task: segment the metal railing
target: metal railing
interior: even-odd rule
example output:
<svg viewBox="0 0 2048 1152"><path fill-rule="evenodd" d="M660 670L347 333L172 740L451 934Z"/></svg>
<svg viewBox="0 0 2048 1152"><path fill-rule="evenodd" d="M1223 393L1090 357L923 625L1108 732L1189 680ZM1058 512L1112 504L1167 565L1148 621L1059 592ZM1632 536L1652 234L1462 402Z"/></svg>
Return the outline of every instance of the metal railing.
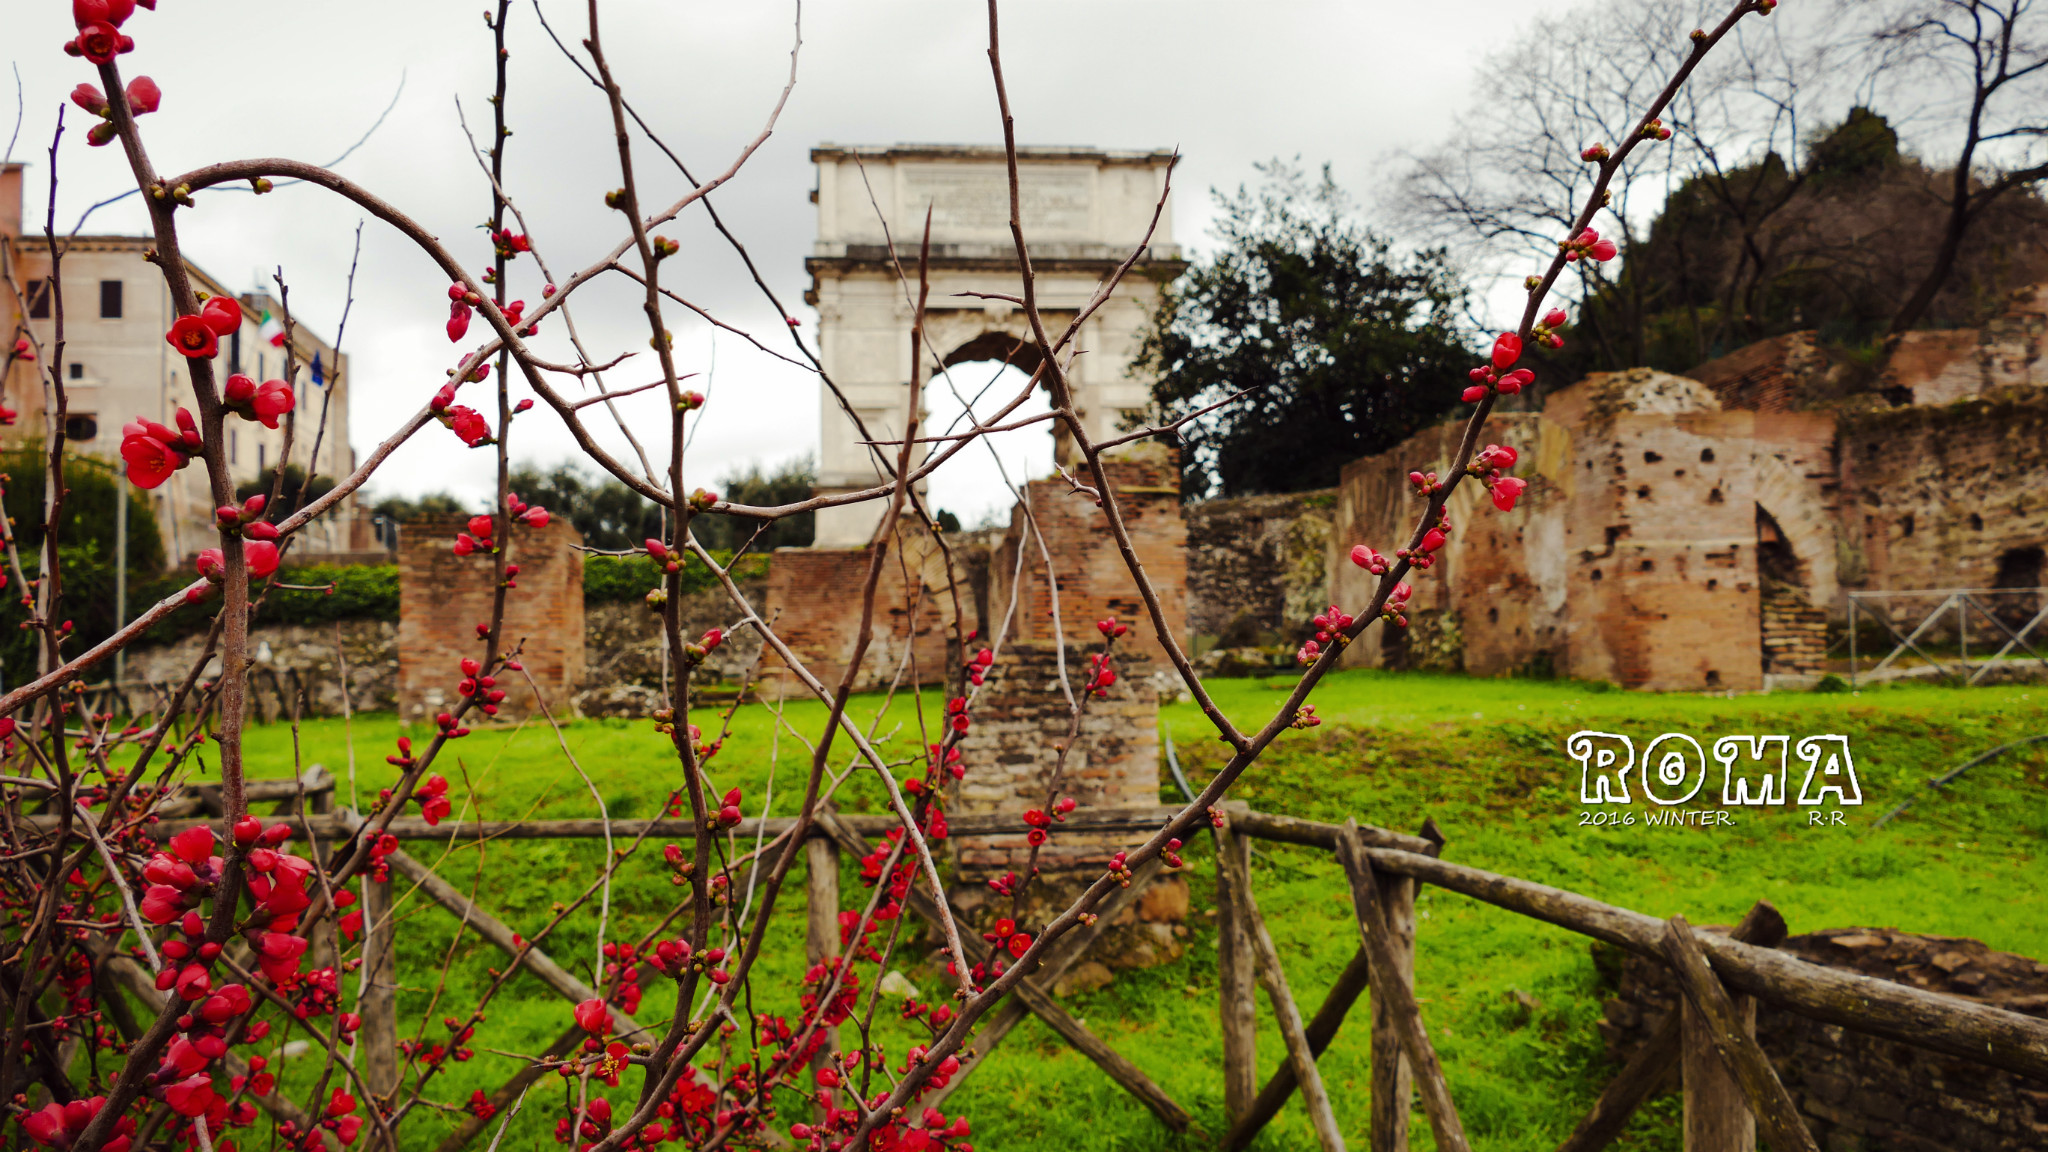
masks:
<svg viewBox="0 0 2048 1152"><path fill-rule="evenodd" d="M1909 650L1942 674L1974 686L2019 650L2048 672L2048 655L2036 649L2028 640L2048 618L2048 588L1973 588L1848 592L1849 681L1854 688L1860 676L1877 676ZM1859 616L1879 623L1896 643L1866 674L1859 669ZM1973 614L1991 627L1982 634L1998 649L1973 667L1969 653L1970 619ZM1909 632L1903 632L1895 619L1894 602L1915 600L1936 602ZM1933 635L1944 635L1952 626L1957 655L1952 664L1929 653ZM2016 629L1996 609L2004 607L2009 617L2016 602L2022 614L2031 614L2026 623ZM2041 637L2033 642L2048 645Z"/></svg>

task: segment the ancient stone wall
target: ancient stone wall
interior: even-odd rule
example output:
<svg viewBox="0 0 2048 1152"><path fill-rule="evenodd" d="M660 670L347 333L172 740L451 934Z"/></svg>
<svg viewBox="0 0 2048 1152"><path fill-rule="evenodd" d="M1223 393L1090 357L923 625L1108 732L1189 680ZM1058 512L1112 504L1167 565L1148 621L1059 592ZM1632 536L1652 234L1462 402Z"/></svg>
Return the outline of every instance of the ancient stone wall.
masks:
<svg viewBox="0 0 2048 1152"><path fill-rule="evenodd" d="M1188 625L1199 645L1229 648L1288 643L1328 604L1326 557L1337 491L1327 490L1209 500L1186 508Z"/></svg>
<svg viewBox="0 0 2048 1152"><path fill-rule="evenodd" d="M1454 491L1447 512L1454 529L1434 568L1409 576L1414 590L1407 629L1390 629L1346 653L1348 665L1459 668L1480 675L1553 673L1662 690L1751 689L1762 686L1764 629L1758 565L1759 515L1787 527L1780 621L1828 601L1836 586L1832 416L1819 413L1724 411L1711 391L1688 379L1639 370L1597 375L1551 396L1542 414L1502 413L1491 418L1485 439L1520 453L1514 473L1531 485L1510 514L1498 513L1481 485L1467 482ZM1385 554L1406 543L1421 505L1406 477L1410 471L1447 473L1463 426L1451 422L1420 433L1399 447L1345 467L1328 566L1335 601L1353 612L1367 604L1377 579L1348 563L1350 546L1366 542Z"/></svg>
<svg viewBox="0 0 2048 1152"><path fill-rule="evenodd" d="M953 815L1000 812L1015 814L1045 805L1061 746L1067 743L1073 716L1059 681L1058 654L1051 642L1008 643L972 712L972 727L960 744L968 774L953 785L948 810ZM1082 810L1150 806L1159 803L1158 694L1148 677L1122 675L1106 697L1089 699L1061 778L1061 794L1073 796ZM954 837L951 842L963 883L970 887L1008 870L1023 873L1030 850L1024 835ZM1099 871L1113 853L1144 839L1134 834L1089 835L1061 832L1055 827L1053 838L1040 850L1038 866L1045 872ZM1082 696L1085 650L1071 646L1065 654L1067 675L1077 701ZM1103 648L1099 634L1091 650Z"/></svg>
<svg viewBox="0 0 2048 1152"><path fill-rule="evenodd" d="M267 722L290 715L292 699L298 697L302 715L338 716L342 714L342 682L336 644L346 661L349 707L356 712L394 710L397 698L397 624L387 620L343 620L338 626L268 625L250 629L252 700L259 719ZM181 683L206 645L205 631L186 636L173 645L132 647L126 654L124 683L131 686L130 706L145 709L156 696L142 684L168 693ZM220 664L218 654L210 660L203 676L218 676Z"/></svg>
<svg viewBox="0 0 2048 1152"><path fill-rule="evenodd" d="M891 537L879 577L870 644L855 683L856 690L880 689L901 676L903 682L942 683L951 672L955 596L968 630L974 628L974 588L964 569L951 570L935 536L915 516L904 516L900 532ZM869 548L778 548L773 557L768 575L764 616L808 669L828 686L838 686L859 634L863 608L862 591L871 565Z"/></svg>
<svg viewBox="0 0 2048 1152"><path fill-rule="evenodd" d="M580 715L646 717L664 706L664 647L660 614L642 600L587 604L584 625L585 670L574 699ZM698 673L700 680L707 672L721 681L736 682L756 666L762 643L752 628L732 629L740 614L720 587L683 595L681 602L681 632L691 640L713 627L728 628L728 640L712 653ZM758 606L767 588L765 577L738 581L749 602Z"/></svg>
<svg viewBox="0 0 2048 1152"><path fill-rule="evenodd" d="M2041 496L2040 478L2048 473L2048 394L2037 388L2014 388L1940 407L1906 407L1845 417L1839 429L1845 568L1844 582L1871 589L1988 588L2026 576L2015 558L2048 545L2048 500Z"/></svg>
<svg viewBox="0 0 2048 1152"><path fill-rule="evenodd" d="M992 621L1000 622L1011 602L1013 582L1018 590L1009 636L1013 642L1044 642L1053 638L1053 586L1046 582L1046 564L1038 543L1041 536L1057 581L1060 620L1070 647L1099 641L1094 622L1113 615L1132 627L1122 645L1131 664L1144 664L1147 672L1168 667L1145 606L1117 545L1092 497L1056 479L1033 481L1027 487L1036 530L1032 532L1022 509L1013 511L1010 528L990 559L989 610ZM1156 445L1137 444L1129 455L1105 461L1105 469L1137 556L1159 596L1170 633L1187 643L1187 533L1180 503L1178 457ZM1019 578L1018 552L1024 557Z"/></svg>
<svg viewBox="0 0 2048 1152"><path fill-rule="evenodd" d="M1821 1147L1876 1152L2006 1152L2048 1149L2048 1084L1807 1019L1765 1003L1758 1006L1758 1038ZM1801 959L1927 990L1961 997L2037 1017L2048 1017L2048 965L1991 949L1975 940L1906 934L1888 929L1844 928L1789 938L1781 948ZM1621 962L1619 988L1599 1026L1613 1056L1624 1061L1677 1003L1678 994L1663 965L1630 954Z"/></svg>
<svg viewBox="0 0 2048 1152"><path fill-rule="evenodd" d="M402 527L398 558L401 592L398 634L398 708L404 721L429 717L453 704L461 658L483 656L475 626L491 619L493 558L483 553L455 556L451 546L464 521L460 517L409 522ZM556 518L545 529L513 528L510 559L520 567L516 588L508 594L502 635L506 651L523 644L520 660L558 716L568 714L584 673L584 620L582 536L566 519ZM533 714L532 694L522 675L501 676L499 687L508 692L499 714L508 718Z"/></svg>

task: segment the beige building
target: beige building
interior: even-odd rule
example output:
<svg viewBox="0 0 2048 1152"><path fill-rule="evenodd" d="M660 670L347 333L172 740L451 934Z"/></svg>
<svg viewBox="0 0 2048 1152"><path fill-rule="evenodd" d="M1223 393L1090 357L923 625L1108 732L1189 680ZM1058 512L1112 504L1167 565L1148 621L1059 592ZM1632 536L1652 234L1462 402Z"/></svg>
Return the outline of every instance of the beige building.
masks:
<svg viewBox="0 0 2048 1152"><path fill-rule="evenodd" d="M175 316L161 275L149 259L154 240L146 236L81 235L67 241L61 261L65 340L60 371L67 394L66 439L81 453L118 462L121 425L139 416L171 425L177 407L195 408L184 360L164 338ZM316 437L320 443L312 474L333 479L347 475L356 463L349 439L349 380L347 359L299 323L294 332L296 424L290 462L305 465ZM23 232L23 165L0 167L0 324L5 324L5 348L27 332L49 353L54 337L54 316L48 289L50 257L45 239ZM286 374L286 348L272 345L262 327L266 312L283 315L268 294L236 292L187 260L187 270L200 292L241 299L242 328L223 340L214 364L220 379L239 371L261 381ZM213 543L212 504L204 466L196 462L147 495L170 558L176 562ZM274 431L252 421L230 418L228 454L238 484L274 469L285 445L286 420ZM44 384L39 364L18 363L1 383L6 404L20 415L10 432L15 439L44 436ZM299 533L295 553L340 553L366 544L350 539L354 511L352 499Z"/></svg>
<svg viewBox="0 0 2048 1152"><path fill-rule="evenodd" d="M1010 228L1006 154L998 147L925 145L816 147L818 237L807 267L814 281L805 299L819 311L819 350L825 370L876 439L900 438L905 390L912 375L910 340L913 312L888 245L892 239L904 273L913 280L927 209L931 212L931 279L926 321L930 349L945 365L1004 360L1029 374L1039 359L1021 310L1005 300L978 298L963 293L1020 294L1021 282ZM1172 152L1033 147L1020 149L1019 187L1024 232L1031 245L1038 302L1052 334L1062 331L1103 282L1143 239L1166 186ZM1081 352L1068 369L1081 415L1092 439L1114 437L1124 417L1150 406L1148 382L1130 371L1142 328L1162 286L1186 268L1173 237L1169 202L1142 260L1082 327L1074 346ZM877 484L880 472L829 388L821 385L822 425L817 485L824 494ZM815 543L821 547L855 547L867 543L879 514L878 504L819 510Z"/></svg>

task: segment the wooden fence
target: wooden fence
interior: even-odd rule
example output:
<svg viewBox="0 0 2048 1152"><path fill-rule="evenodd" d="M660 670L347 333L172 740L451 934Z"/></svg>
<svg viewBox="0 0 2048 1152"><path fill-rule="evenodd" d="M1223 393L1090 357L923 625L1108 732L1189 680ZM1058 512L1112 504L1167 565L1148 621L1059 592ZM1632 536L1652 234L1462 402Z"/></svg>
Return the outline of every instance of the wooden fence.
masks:
<svg viewBox="0 0 2048 1152"><path fill-rule="evenodd" d="M1431 822L1413 836L1350 821L1340 825L1269 814L1229 802L1215 838L1219 978L1228 1151L1243 1150L1296 1092L1301 1094L1324 1152L1345 1147L1336 1107L1316 1065L1362 993L1371 988L1369 1143L1374 1152L1406 1149L1411 1100L1417 1097L1440 1150L1471 1148L1413 992L1416 889L1426 883L1635 952L1668 965L1684 995L1682 1004L1613 1080L1559 1152L1594 1152L1617 1137L1635 1108L1678 1072L1683 1086L1688 1152L1754 1152L1758 1127L1774 1152L1818 1148L1754 1036L1758 1000L1840 1027L2048 1081L2048 1021L1953 997L1809 963L1775 950L1787 929L1774 907L1760 901L1730 934L1697 930L1679 916L1663 921L1572 892L1444 861L1444 838ZM1252 839L1318 847L1332 853L1348 883L1360 946L1311 1019L1305 1019L1253 892L1249 862ZM567 1001L582 1002L599 994L402 849L389 857L393 881L369 885L364 956L371 975L361 1010L365 1081L378 1094L398 1089L391 888L402 883L452 914ZM1032 973L984 1021L958 1075L926 1100L935 1105L974 1072L1026 1015L1035 1015L1177 1133L1194 1128L1189 1112L1058 1003L1049 991L1162 869L1155 858L1098 909L1098 919L1055 942ZM894 817L826 813L815 823L807 850L810 959L838 952L839 859L865 856ZM316 766L299 780L251 782L247 794L325 846L360 829L361 817L333 806L334 779ZM607 826L596 820L441 823L401 817L387 829L402 842L603 837ZM1074 813L1062 826L1068 831L1145 833L1161 827L1176 810L1157 807ZM165 837L221 811L217 786L199 785L169 799L154 833ZM1286 1055L1260 1086L1254 997L1263 988L1280 1027ZM692 839L698 829L688 820L614 820L613 839ZM949 820L952 835L1022 834L1027 827L1010 816L965 815ZM114 977L153 1009L162 999L138 964L116 963ZM500 1112L543 1074L529 1065L490 1097ZM793 829L793 819L751 819L732 830L743 839ZM436 1151L458 1152L481 1132L485 1122L470 1116ZM929 922L939 917L933 896L913 888L907 906ZM572 1026L545 1053L560 1058L582 1041ZM258 1099L282 1117L305 1121L288 1101ZM628 1035L640 1026L614 1008Z"/></svg>

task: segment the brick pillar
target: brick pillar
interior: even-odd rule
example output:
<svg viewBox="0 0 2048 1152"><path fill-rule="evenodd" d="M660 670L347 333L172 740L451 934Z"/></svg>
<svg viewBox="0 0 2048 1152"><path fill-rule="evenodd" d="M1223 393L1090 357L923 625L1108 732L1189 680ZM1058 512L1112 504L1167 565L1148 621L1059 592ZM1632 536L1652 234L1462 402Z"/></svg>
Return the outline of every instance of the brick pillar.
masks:
<svg viewBox="0 0 2048 1152"><path fill-rule="evenodd" d="M483 553L457 557L451 547L467 518L438 518L409 522L402 527L398 559L401 588L398 703L402 721L425 720L453 703L463 657L481 658L485 647L477 640L476 625L489 621L494 593L494 558ZM502 646L507 650L523 643L520 660L544 693L548 707L559 719L573 713L572 698L584 672L583 566L579 531L559 517L543 529L513 527L511 560L521 569L508 595ZM521 674L499 677L507 696L499 708L501 721L534 714L532 695Z"/></svg>
<svg viewBox="0 0 2048 1152"><path fill-rule="evenodd" d="M1063 790L1087 810L1157 805L1161 762L1156 716L1162 685L1172 691L1172 674L1132 577L1095 501L1057 479L1029 484L1032 514L1051 559L1070 684L1079 697L1088 654L1104 647L1094 622L1112 614L1131 627L1113 654L1118 679L1107 698L1090 701L1077 745L1069 755ZM973 728L962 745L968 776L956 786L951 812L1021 812L1041 806L1072 717L1056 671L1051 584L1037 539L1020 507L990 561L989 619L994 629L1009 609L1015 584L1015 613L996 673L976 704ZM1180 508L1177 457L1153 445L1135 445L1138 451L1105 465L1138 556L1161 598L1172 633L1185 643L1186 531ZM1076 876L1097 872L1112 853L1142 841L1137 834L1084 836L1056 831L1038 860L1042 873ZM1007 870L1022 870L1029 848L1021 836L954 837L962 881L969 886Z"/></svg>

